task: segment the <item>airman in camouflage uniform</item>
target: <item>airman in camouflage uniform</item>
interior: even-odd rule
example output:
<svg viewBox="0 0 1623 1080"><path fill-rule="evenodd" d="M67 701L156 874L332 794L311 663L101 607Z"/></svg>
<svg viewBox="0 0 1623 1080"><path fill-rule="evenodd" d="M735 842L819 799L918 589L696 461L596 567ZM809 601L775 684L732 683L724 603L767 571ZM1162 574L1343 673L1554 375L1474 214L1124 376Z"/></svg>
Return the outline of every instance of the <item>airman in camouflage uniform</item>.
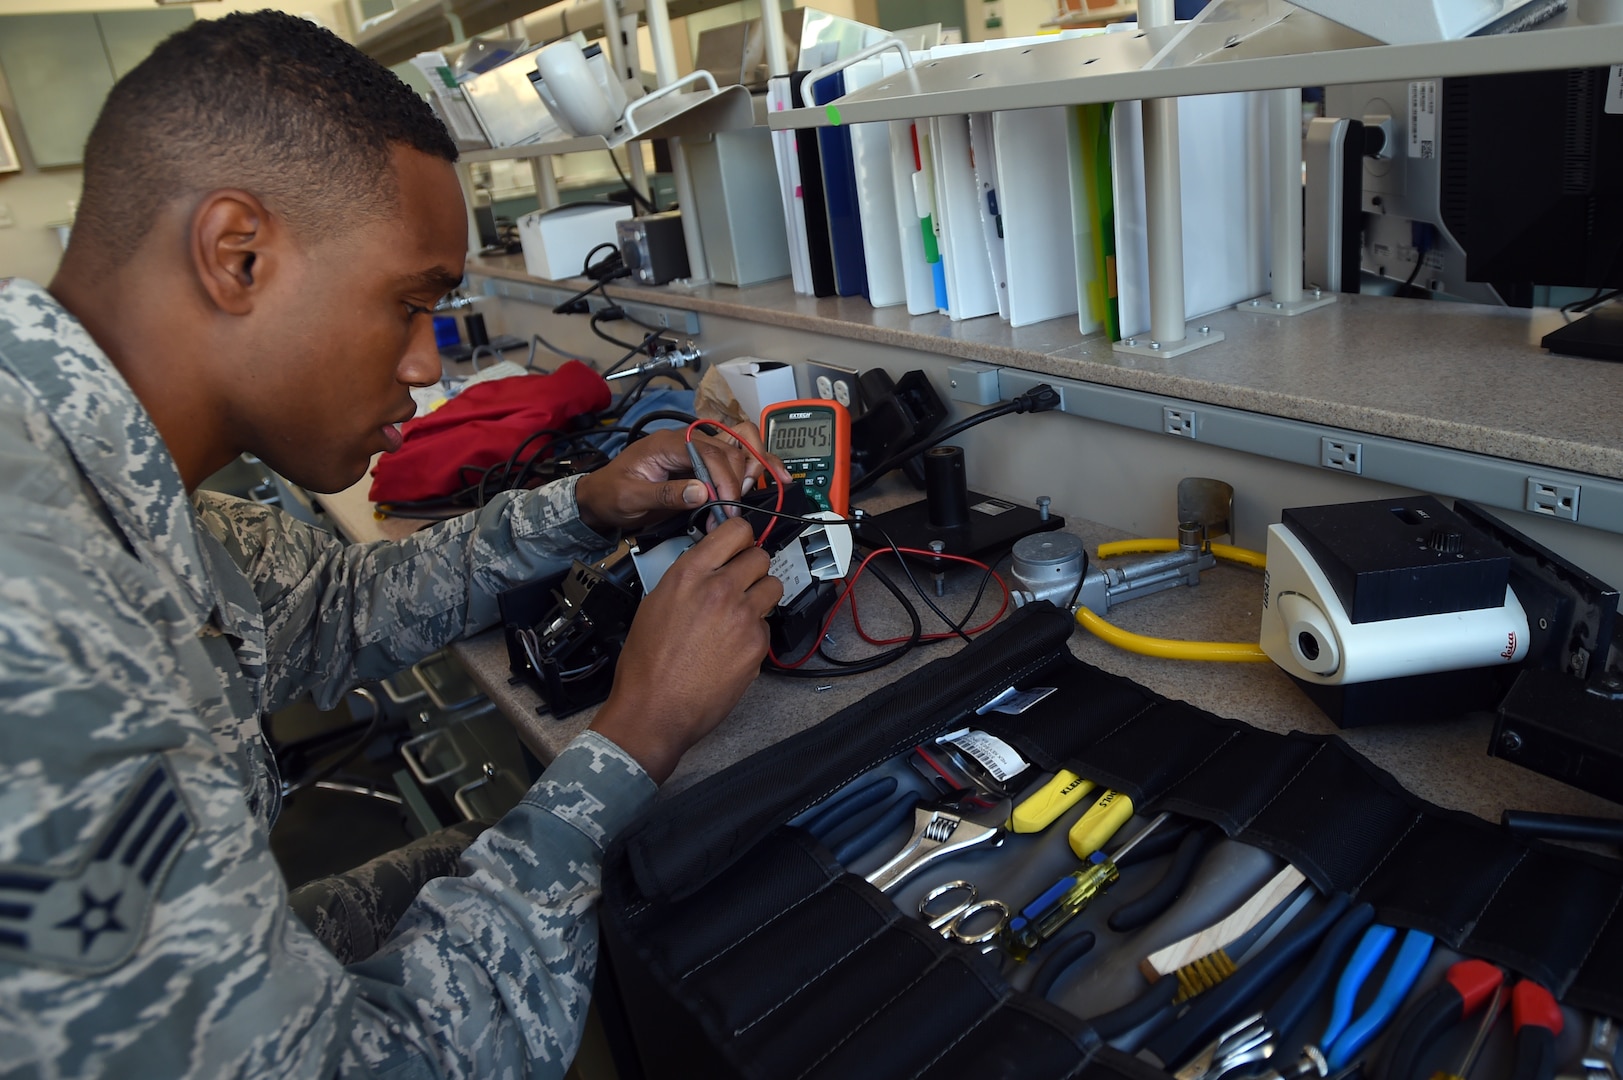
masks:
<svg viewBox="0 0 1623 1080"><path fill-rule="evenodd" d="M413 364L433 350L421 305L384 305L411 333L363 340L341 359L366 439L318 432L291 450L255 427L265 418L295 424L321 401L264 402L247 385L186 383L187 333L233 332L287 275L290 250L263 225L276 211L240 189L183 193L187 213L159 218L133 249L145 263L86 269L95 255L71 250L50 292L23 281L0 282L0 1075L59 1076L561 1076L577 1046L594 970L600 857L607 842L645 807L683 749L726 715L758 662L777 589L742 522L730 522L691 550L643 603L609 701L519 805L465 851L459 876L431 881L375 956L345 970L292 915L266 838L279 809L279 779L257 718L307 693L328 706L359 680L382 678L496 620L495 594L606 546L598 530L633 525L700 494L676 475L687 456L678 435L651 436L599 473L512 495L399 543L347 546L272 509L189 488L239 451L253 450L327 478L325 491L357 479L380 434L370 415L396 412ZM197 34L250 39L266 65L283 64L265 39L299 50L321 31L291 17L262 13L222 20ZM156 348L126 331L143 316L143 276L174 292L175 339ZM414 207L419 174L455 187L447 162L392 144L401 206ZM724 494L759 473L734 446L704 448ZM176 411L165 394L208 390L203 413ZM415 253L416 216L395 224L404 260ZM693 658L686 632L717 642L714 656ZM88 150L85 206L96 204L97 169ZM224 254L252 249L252 258L220 277ZM109 236L93 214L73 238ZM376 389L360 377L379 365L392 374ZM359 292L348 315L365 323L368 299ZM215 409L252 419L212 426ZM453 216L438 232L460 245ZM268 445L234 445L239 430Z"/></svg>

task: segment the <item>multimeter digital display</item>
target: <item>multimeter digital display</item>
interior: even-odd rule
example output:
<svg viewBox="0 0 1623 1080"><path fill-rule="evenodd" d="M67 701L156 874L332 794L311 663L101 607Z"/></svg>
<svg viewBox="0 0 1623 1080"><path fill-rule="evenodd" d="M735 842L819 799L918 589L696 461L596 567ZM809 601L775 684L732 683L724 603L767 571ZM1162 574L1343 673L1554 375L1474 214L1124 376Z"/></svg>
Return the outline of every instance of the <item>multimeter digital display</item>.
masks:
<svg viewBox="0 0 1623 1080"><path fill-rule="evenodd" d="M820 509L844 515L849 507L850 417L845 407L834 401L816 399L783 402L768 406L761 413L760 425L767 451L782 459L791 476L802 484L806 492Z"/></svg>

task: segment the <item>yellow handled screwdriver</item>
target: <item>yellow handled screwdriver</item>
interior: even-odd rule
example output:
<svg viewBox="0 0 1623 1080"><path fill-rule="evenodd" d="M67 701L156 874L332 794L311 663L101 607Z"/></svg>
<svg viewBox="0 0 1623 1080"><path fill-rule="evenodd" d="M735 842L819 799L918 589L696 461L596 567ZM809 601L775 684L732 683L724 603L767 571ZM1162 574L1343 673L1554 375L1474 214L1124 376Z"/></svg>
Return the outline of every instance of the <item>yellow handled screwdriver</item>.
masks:
<svg viewBox="0 0 1623 1080"><path fill-rule="evenodd" d="M1093 782L1067 770L1060 770L1040 788L1022 800L1013 810L1009 824L1010 831L1019 834L1037 833L1045 829L1097 787Z"/></svg>
<svg viewBox="0 0 1623 1080"><path fill-rule="evenodd" d="M1072 827L1068 835L1069 844L1076 856L1085 861L1099 851L1135 813L1131 798L1115 790L1106 790Z"/></svg>

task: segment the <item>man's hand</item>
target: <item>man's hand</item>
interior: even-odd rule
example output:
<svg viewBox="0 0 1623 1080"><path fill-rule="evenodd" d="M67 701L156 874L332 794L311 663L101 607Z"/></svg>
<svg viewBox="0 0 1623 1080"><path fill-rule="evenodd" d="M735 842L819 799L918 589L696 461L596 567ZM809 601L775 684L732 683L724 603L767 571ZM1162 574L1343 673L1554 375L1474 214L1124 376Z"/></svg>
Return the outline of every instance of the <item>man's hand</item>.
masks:
<svg viewBox="0 0 1623 1080"><path fill-rule="evenodd" d="M703 486L693 475L683 432L665 429L632 443L605 466L581 478L576 488L577 505L584 523L599 531L646 526L664 519L674 513L702 506L708 497ZM735 500L762 484L765 470L753 455L726 436L718 438L696 433L694 439L721 500ZM779 482L788 483L789 477L780 460L766 455L757 428L747 422L734 430L769 461ZM728 508L729 517L737 512Z"/></svg>
<svg viewBox="0 0 1623 1080"><path fill-rule="evenodd" d="M683 753L724 719L756 676L770 637L765 619L782 596L782 583L768 574L769 556L754 544L752 528L739 518L727 521L681 555L641 603L620 656L611 693L590 726L625 750L660 784L671 774Z"/></svg>

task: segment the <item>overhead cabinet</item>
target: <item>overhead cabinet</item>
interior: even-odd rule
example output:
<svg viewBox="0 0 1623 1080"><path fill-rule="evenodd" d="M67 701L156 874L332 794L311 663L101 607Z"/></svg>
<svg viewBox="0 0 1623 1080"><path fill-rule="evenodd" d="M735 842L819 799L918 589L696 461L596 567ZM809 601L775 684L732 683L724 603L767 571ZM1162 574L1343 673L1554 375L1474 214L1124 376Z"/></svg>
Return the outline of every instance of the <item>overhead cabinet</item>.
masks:
<svg viewBox="0 0 1623 1080"><path fill-rule="evenodd" d="M16 108L19 141L25 142L36 167L70 166L82 163L84 144L112 84L146 57L159 41L193 22L191 10L92 12L0 16L0 64Z"/></svg>

